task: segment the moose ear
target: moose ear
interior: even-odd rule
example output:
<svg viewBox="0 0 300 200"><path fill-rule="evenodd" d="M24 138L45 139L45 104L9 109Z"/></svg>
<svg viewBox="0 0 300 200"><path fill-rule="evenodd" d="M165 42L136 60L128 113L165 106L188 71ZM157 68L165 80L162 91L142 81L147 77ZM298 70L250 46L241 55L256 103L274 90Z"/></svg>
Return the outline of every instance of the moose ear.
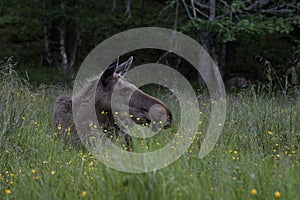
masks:
<svg viewBox="0 0 300 200"><path fill-rule="evenodd" d="M108 85L107 84L109 80L113 75L116 70L116 69L118 65L118 59L115 59L113 63L109 65L103 73L101 77L101 81L104 85Z"/></svg>
<svg viewBox="0 0 300 200"><path fill-rule="evenodd" d="M118 66L116 70L115 69L115 73L116 73L122 76L125 76L126 74L129 70L132 64L133 60L133 56L131 56L128 60L119 65Z"/></svg>

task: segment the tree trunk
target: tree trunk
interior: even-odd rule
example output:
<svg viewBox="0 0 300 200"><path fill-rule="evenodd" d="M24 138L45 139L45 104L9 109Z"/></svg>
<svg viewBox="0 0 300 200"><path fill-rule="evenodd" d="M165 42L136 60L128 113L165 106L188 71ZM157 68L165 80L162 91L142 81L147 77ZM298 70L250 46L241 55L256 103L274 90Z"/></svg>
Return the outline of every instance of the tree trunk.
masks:
<svg viewBox="0 0 300 200"><path fill-rule="evenodd" d="M44 60L43 64L48 66L52 66L53 64L53 60L50 48L49 30L49 29L47 25L44 25L43 29L44 39L44 50L45 54L44 57L43 61Z"/></svg>
<svg viewBox="0 0 300 200"><path fill-rule="evenodd" d="M67 74L69 70L69 66L68 57L66 52L65 41L65 31L62 29L59 30L60 34L60 53L62 57L62 61L61 66L63 74Z"/></svg>
<svg viewBox="0 0 300 200"><path fill-rule="evenodd" d="M112 2L112 6L111 11L114 12L116 8L116 0L113 0Z"/></svg>
<svg viewBox="0 0 300 200"><path fill-rule="evenodd" d="M127 17L126 21L128 21L131 17L131 0L126 0L126 9L125 14Z"/></svg>
<svg viewBox="0 0 300 200"><path fill-rule="evenodd" d="M225 69L226 63L227 51L227 47L226 43L223 43L221 47L221 50L220 55L221 53L219 65L219 70L224 81L224 79L226 70Z"/></svg>
<svg viewBox="0 0 300 200"><path fill-rule="evenodd" d="M215 19L215 14L216 0L209 0L209 21L214 21Z"/></svg>
<svg viewBox="0 0 300 200"><path fill-rule="evenodd" d="M140 18L141 16L141 22L140 26L143 27L144 26L144 22L145 8L145 0L142 0L141 5L141 13Z"/></svg>
<svg viewBox="0 0 300 200"><path fill-rule="evenodd" d="M206 41L207 49L210 54L212 58L218 66L219 63L218 54L216 45L213 43L212 39L211 34L208 34L208 36L205 41ZM216 16L215 10L216 4L216 0L209 0L209 21L215 21L215 14Z"/></svg>
<svg viewBox="0 0 300 200"><path fill-rule="evenodd" d="M65 38L66 44L65 44L68 61L69 65L68 67L68 71L70 71L72 68L74 64L76 54L77 46L77 42L76 25L75 20L71 19L69 19L68 21L67 19L66 30L66 36Z"/></svg>
<svg viewBox="0 0 300 200"><path fill-rule="evenodd" d="M226 51L226 44L224 44L220 47L219 48L213 40L211 33L205 33L201 30L199 30L199 38L203 46L210 55L213 60L218 67L222 77L224 76L224 71L225 73L224 67L225 69ZM209 0L209 21L215 21L216 19L216 0ZM198 83L202 85L203 84L204 84L203 78L198 73Z"/></svg>

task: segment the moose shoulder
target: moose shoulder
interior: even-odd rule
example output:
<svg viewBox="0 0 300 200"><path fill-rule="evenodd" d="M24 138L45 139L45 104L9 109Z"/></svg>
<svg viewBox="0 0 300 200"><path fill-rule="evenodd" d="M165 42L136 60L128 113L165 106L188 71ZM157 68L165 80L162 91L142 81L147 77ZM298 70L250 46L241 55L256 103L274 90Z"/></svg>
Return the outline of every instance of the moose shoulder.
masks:
<svg viewBox="0 0 300 200"><path fill-rule="evenodd" d="M148 126L155 130L159 128L169 128L172 124L172 115L170 109L160 100L145 93L129 82L125 79L125 75L130 68L134 57L130 57L128 60L120 64L116 61L109 65L99 77L96 77L88 82L79 93L72 97L68 96L60 96L57 98L53 116L55 126L61 134L61 138L65 141L69 140L73 143L77 143L79 138L75 130L72 115L72 104L76 106L81 106L88 93L92 92L90 89L96 85L95 104L93 108L87 107L84 108L85 112L91 112L96 110L96 114L100 127L104 132L113 133L124 138L124 142L127 148L130 144L131 137L125 133L124 129L129 126L117 123L115 119L115 114L124 113L124 107L130 107L128 109L131 122ZM112 110L112 101L117 103Z"/></svg>

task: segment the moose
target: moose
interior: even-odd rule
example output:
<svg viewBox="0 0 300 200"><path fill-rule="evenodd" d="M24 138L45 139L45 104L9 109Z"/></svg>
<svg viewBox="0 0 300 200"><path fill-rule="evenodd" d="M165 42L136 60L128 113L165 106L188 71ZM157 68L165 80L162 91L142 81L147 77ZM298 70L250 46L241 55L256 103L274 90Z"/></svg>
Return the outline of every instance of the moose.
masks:
<svg viewBox="0 0 300 200"><path fill-rule="evenodd" d="M88 97L92 87L96 86L95 103L92 107L83 107L84 112L96 111L97 120L103 131L109 136L113 133L123 141L123 146L129 148L131 144L131 137L123 130L129 127L123 124L118 124L114 116L120 112L112 109L112 101L114 97L118 97L115 100L121 108L123 104L128 104L129 110L128 114L132 123L135 124L148 126L155 131L157 128L170 128L172 125L172 115L170 109L160 100L149 95L142 91L134 85L128 82L125 76L132 64L133 58L132 56L127 60L120 64L119 64L117 59L104 70L100 75L95 77L88 81L76 95L70 96L62 95L57 98L54 109L53 118L54 124L58 132L61 132L60 137L66 142L70 140L71 144L78 143L79 139L75 129L72 112L72 106L81 106Z"/></svg>

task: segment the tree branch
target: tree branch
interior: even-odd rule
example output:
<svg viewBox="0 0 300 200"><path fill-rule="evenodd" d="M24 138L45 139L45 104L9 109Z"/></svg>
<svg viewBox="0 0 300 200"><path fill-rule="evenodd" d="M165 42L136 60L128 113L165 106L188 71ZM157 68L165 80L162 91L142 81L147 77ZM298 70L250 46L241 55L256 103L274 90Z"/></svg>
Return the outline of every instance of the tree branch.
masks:
<svg viewBox="0 0 300 200"><path fill-rule="evenodd" d="M200 3L196 1L194 1L194 5L195 4L200 7L206 9L210 8L209 7L208 5Z"/></svg>
<svg viewBox="0 0 300 200"><path fill-rule="evenodd" d="M218 0L223 4L224 4L225 7L230 7L227 3L227 2L223 0Z"/></svg>
<svg viewBox="0 0 300 200"><path fill-rule="evenodd" d="M254 3L246 8L244 9L247 11L253 11L258 10L262 8L266 5L270 3L270 1L268 0L256 0Z"/></svg>
<svg viewBox="0 0 300 200"><path fill-rule="evenodd" d="M172 2L163 8L159 13L160 16L164 11L167 11L170 7L174 7L172 6L177 2L175 1Z"/></svg>
<svg viewBox="0 0 300 200"><path fill-rule="evenodd" d="M193 12L193 14L195 18L197 17L195 9L194 0L191 0L191 4Z"/></svg>
<svg viewBox="0 0 300 200"><path fill-rule="evenodd" d="M191 20L194 26L197 27L196 23L195 22L193 17L192 16L186 3L185 0L182 0L182 1L187 12L188 16Z"/></svg>
<svg viewBox="0 0 300 200"><path fill-rule="evenodd" d="M209 16L203 12L199 10L199 9L195 7L196 8L194 8L196 12L200 14L207 19L209 19ZM191 6L187 6L190 8L191 8Z"/></svg>
<svg viewBox="0 0 300 200"><path fill-rule="evenodd" d="M270 9L266 10L261 10L260 13L273 14L273 15L282 14L289 13L293 13L293 10L287 9L275 10L277 9Z"/></svg>

